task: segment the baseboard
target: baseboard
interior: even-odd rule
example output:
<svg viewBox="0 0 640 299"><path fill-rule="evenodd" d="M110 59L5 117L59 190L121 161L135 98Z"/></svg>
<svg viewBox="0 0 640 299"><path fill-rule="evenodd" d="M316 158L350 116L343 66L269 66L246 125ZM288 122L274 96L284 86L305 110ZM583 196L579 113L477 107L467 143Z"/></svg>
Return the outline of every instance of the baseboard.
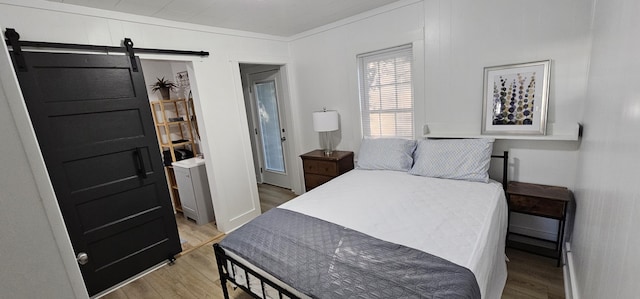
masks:
<svg viewBox="0 0 640 299"><path fill-rule="evenodd" d="M565 298L570 299L579 299L579 294L577 290L577 284L575 274L573 256L571 249L571 245L568 241L563 248L563 257L565 257L565 263L563 267L564 280Z"/></svg>

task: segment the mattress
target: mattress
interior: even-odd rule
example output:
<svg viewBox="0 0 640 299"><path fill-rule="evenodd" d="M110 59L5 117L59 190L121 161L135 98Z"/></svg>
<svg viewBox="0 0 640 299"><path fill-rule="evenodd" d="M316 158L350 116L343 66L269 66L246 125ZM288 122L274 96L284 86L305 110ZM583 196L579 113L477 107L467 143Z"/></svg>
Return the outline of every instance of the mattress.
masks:
<svg viewBox="0 0 640 299"><path fill-rule="evenodd" d="M363 170L355 169L278 207L325 220L363 233L379 239L417 249L440 257L471 270L475 276L481 291L482 298L500 298L506 279L506 265L504 251L504 246L507 224L507 205L501 184L494 181L483 183L414 176L404 172L377 170Z"/></svg>

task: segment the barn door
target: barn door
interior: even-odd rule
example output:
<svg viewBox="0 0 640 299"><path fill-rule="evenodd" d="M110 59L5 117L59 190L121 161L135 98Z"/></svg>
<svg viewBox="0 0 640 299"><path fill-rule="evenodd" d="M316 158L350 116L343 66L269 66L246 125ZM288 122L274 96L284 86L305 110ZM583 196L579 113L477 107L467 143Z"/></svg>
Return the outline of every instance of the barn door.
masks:
<svg viewBox="0 0 640 299"><path fill-rule="evenodd" d="M132 71L131 60L126 56L116 56L58 53L22 52L27 68L16 72L35 131L81 271L90 295L94 295L169 259L181 251L177 228L167 187L142 73ZM15 52L11 54L15 66Z"/></svg>

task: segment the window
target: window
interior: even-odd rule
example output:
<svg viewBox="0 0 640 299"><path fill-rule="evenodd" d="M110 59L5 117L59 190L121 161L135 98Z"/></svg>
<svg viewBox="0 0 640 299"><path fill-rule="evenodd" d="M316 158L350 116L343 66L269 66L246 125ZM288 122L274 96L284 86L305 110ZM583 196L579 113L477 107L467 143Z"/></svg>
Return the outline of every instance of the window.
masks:
<svg viewBox="0 0 640 299"><path fill-rule="evenodd" d="M367 137L399 137L414 138L414 109L412 85L412 45L401 46L363 54L358 55L359 71L360 98L363 135Z"/></svg>

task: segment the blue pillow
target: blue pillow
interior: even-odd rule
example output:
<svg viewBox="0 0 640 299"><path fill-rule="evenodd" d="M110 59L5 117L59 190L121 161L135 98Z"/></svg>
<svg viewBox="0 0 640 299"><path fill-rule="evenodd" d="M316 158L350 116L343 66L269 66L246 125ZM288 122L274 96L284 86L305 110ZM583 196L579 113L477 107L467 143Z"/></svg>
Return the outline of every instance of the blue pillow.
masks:
<svg viewBox="0 0 640 299"><path fill-rule="evenodd" d="M412 140L395 138L385 138L369 139L365 138L362 141L359 151L357 164L359 169L382 170L408 171L411 167L413 163L413 152L416 146L416 141Z"/></svg>
<svg viewBox="0 0 640 299"><path fill-rule="evenodd" d="M454 139L438 140L426 139L418 142L417 148L414 153L414 164L409 173L414 175L439 178L473 181L488 183L489 178L488 173L493 147L494 139Z"/></svg>

